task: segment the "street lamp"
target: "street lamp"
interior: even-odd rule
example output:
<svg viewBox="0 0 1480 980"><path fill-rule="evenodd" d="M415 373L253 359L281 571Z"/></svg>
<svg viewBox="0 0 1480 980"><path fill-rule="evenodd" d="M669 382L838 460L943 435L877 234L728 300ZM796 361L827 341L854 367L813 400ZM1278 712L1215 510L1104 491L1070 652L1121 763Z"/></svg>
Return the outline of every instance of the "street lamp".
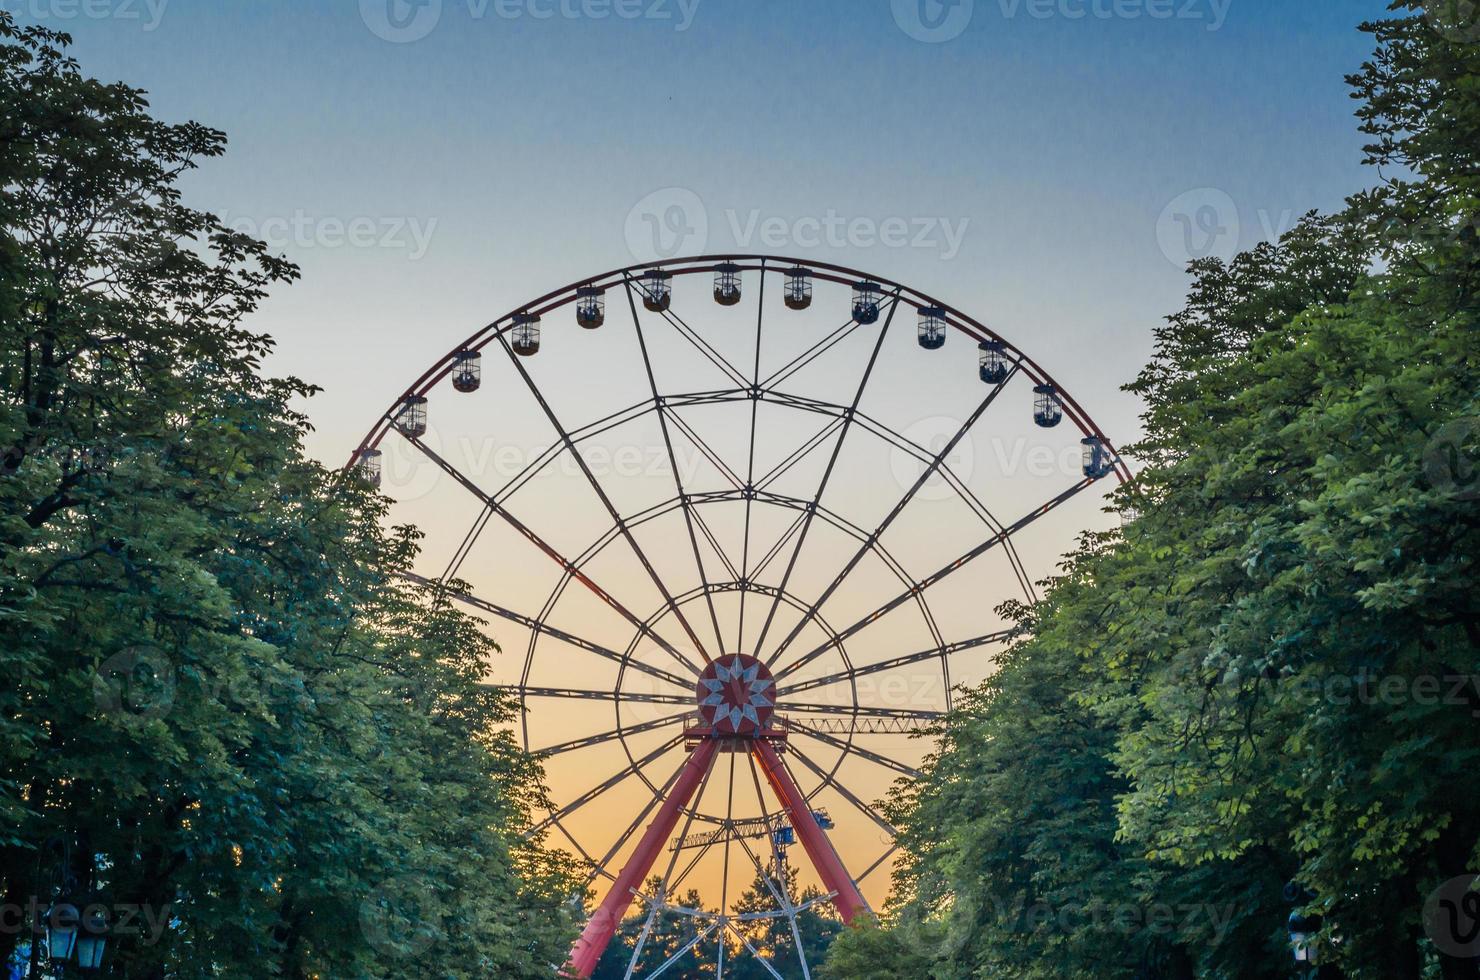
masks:
<svg viewBox="0 0 1480 980"><path fill-rule="evenodd" d="M61 902L53 906L47 918L48 949L51 960L55 963L74 961L80 970L93 971L101 968L107 940L108 918L102 906L90 906L84 915L71 902Z"/></svg>
<svg viewBox="0 0 1480 980"><path fill-rule="evenodd" d="M78 937L79 913L75 906L68 904L58 904L53 907L47 917L48 947L50 955L54 960L65 961L71 959Z"/></svg>
<svg viewBox="0 0 1480 980"><path fill-rule="evenodd" d="M1297 911L1291 913L1287 925L1291 946L1296 963L1307 967L1317 965L1316 946L1317 936L1322 926L1321 916L1303 914Z"/></svg>
<svg viewBox="0 0 1480 980"><path fill-rule="evenodd" d="M76 945L76 956L78 967L85 971L98 970L101 966L107 939L108 920L101 908L91 908L83 921Z"/></svg>
<svg viewBox="0 0 1480 980"><path fill-rule="evenodd" d="M1312 970L1318 966L1318 940L1324 924L1321 915L1304 912L1300 907L1291 912L1287 920L1287 929L1291 950L1296 964L1303 970ZM1296 883L1292 882L1285 887L1285 899L1295 904L1314 902L1316 896Z"/></svg>

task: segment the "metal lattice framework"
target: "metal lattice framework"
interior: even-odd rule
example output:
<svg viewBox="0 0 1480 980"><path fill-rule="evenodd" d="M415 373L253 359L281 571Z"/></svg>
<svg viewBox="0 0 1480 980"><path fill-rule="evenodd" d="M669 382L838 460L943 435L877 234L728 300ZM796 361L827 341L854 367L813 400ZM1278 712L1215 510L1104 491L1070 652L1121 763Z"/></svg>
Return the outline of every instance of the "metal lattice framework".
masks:
<svg viewBox="0 0 1480 980"><path fill-rule="evenodd" d="M846 921L868 910L858 885L891 860L895 830L845 775L855 765L891 778L917 774L897 749L870 740L922 731L949 709L953 661L1007 642L1005 628L949 640L931 605L932 590L991 552L1004 558L1021 599L1035 600L1033 581L1013 538L1106 477L1130 478L1107 436L1037 362L976 319L903 284L831 264L750 254L681 259L614 270L546 294L487 325L432 366L384 413L349 462L369 472L387 440L399 439L476 500L477 515L435 580L469 608L529 631L519 678L497 685L521 701L523 745L548 761L618 745L626 761L579 794L560 797L531 834L556 833L589 867L587 887L605 884L606 894L566 968L570 976L588 976L634 900L647 909L627 974L631 978L660 916L688 917L694 938L650 975L657 976L712 945L721 976L728 949L744 949L780 977L746 932L764 919L787 923L804 976L811 977L798 919L829 902ZM1001 520L950 466L951 455L1014 384L1036 391L1040 426L1068 418L1086 446L1083 471L1022 512ZM926 448L862 408L892 329L905 310L920 315L919 347L938 351L947 332L966 336L982 351L980 398L944 443ZM480 356L502 352L513 369L515 393L533 402L556 441L496 487L454 465L427 439L429 402L445 385L464 395L480 387ZM558 311L571 306L581 328L629 329L642 363L644 397L590 421L571 425L527 366ZM583 447L642 421L655 422L674 487L667 498L624 513L586 458ZM460 574L490 525L509 529L558 566L555 582L541 608L524 612L498 603L498 586L466 588ZM876 524L861 525L827 502L848 439L873 439L919 468L919 474ZM582 550L568 555L517 511L515 497L559 462L575 465L608 527ZM944 485L976 523L962 530L962 547L921 573L886 544L891 530L931 480ZM778 285L789 311L811 307L814 282L852 289L851 316L781 364L761 368ZM730 334L746 311L677 301L673 280L714 274L717 306L737 307L747 280L756 282L752 358L739 362L722 352L698 313L712 309ZM529 719L554 702L606 704L613 712L612 728L549 744L535 744ZM833 793L883 838L884 853L846 862L832 845L814 800ZM834 401L799 392L793 380L849 341L868 352L849 400ZM648 797L610 845L594 846L571 826L573 817L618 789L636 784ZM848 643L902 607L914 610L926 640L886 656L855 663ZM812 421L818 431L767 471L758 463L758 415L763 405ZM661 386L652 348L658 330L730 384L701 391ZM940 671L942 703L929 707L871 703L865 679L927 669ZM590 655L615 667L612 688L537 682L536 668L555 655ZM733 461L701 433L689 413L720 406L748 415L748 452ZM557 622L572 589L589 593L626 624L628 635L591 637ZM893 581L888 599L835 625L827 614L865 563ZM732 913L732 851L738 847L776 903L770 912ZM708 911L673 904L677 891L707 859L722 865L722 904ZM786 845L799 840L823 885L822 895L800 902L785 885ZM616 554L634 563L632 575L662 598L658 609L634 609L621 582L601 581L597 568ZM652 527L678 528L666 544L683 552L691 570L680 584L654 560ZM824 535L836 569L822 584L803 585L797 569ZM685 486L679 446L703 459L717 486ZM826 460L810 494L783 491L806 460ZM725 507L743 511L741 540L728 542L714 515ZM762 510L784 516L780 537L764 539L754 518ZM647 877L665 851L669 856L657 890L647 888ZM737 816L736 796L755 799L748 816ZM813 786L803 793L788 758ZM726 801L723 813L703 806L712 796ZM657 716L634 720L638 707Z"/></svg>

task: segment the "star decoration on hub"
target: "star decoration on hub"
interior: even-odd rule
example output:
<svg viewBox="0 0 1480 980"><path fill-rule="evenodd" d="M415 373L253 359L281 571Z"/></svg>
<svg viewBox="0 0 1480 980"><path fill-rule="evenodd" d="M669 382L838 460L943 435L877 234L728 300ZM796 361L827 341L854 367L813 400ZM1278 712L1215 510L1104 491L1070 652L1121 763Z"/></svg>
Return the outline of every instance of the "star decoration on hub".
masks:
<svg viewBox="0 0 1480 980"><path fill-rule="evenodd" d="M769 669L756 657L740 654L722 656L708 665L696 685L700 715L720 735L752 735L764 729L775 709L775 682Z"/></svg>

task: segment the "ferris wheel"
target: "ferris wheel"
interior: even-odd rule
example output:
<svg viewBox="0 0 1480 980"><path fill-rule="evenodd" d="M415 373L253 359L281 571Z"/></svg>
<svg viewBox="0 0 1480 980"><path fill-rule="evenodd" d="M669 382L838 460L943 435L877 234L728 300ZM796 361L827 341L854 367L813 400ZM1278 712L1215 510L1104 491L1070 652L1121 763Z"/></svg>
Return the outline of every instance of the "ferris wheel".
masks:
<svg viewBox="0 0 1480 980"><path fill-rule="evenodd" d="M519 737L549 771L551 806L535 828L581 860L600 899L564 973L589 978L626 916L639 923L626 976L671 976L678 963L749 956L782 977L754 940L761 926L789 932L802 977L811 977L800 922L823 912L851 922L871 909L865 892L883 887L896 833L875 802L895 779L912 776L930 744L915 737L949 710L955 685L981 681L1012 632L1004 600L1035 601L1035 584L1102 510L1105 492L1130 476L1108 437L1040 364L979 320L903 284L828 263L728 254L633 266L592 277L519 305L436 361L382 414L349 462L426 532L423 573L484 619L504 650L488 681L520 701ZM675 915L687 921L689 940L657 967L636 972L654 928ZM698 882L718 906L686 907L680 887ZM800 895L789 884L797 870L815 887Z"/></svg>

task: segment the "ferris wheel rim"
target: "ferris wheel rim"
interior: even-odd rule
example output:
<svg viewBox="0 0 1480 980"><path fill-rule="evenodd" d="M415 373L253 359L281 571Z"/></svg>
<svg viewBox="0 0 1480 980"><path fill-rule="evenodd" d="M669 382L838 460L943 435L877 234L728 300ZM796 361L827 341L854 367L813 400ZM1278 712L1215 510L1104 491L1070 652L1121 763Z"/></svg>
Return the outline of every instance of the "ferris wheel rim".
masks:
<svg viewBox="0 0 1480 980"><path fill-rule="evenodd" d="M579 300L579 290L595 286L607 290L640 277L633 274L659 268L674 277L713 273L719 265L734 264L740 270L784 275L788 269L801 268L810 271L815 278L845 286L868 281L896 291L898 298L917 306L933 306L945 312L947 325L975 341L995 340L1023 366L1025 372L1036 384L1052 386L1060 396L1067 416L1085 436L1099 439L1109 452L1118 482L1127 484L1133 477L1113 441L1073 397L1047 370L1013 341L959 308L898 281L839 264L781 255L757 253L716 253L631 264L573 282L517 307L478 330L446 353L394 400L346 461L345 469L352 467L366 451L376 449L390 431L397 407L408 397L424 397L453 371L459 352L480 351L513 328L515 318L533 312L540 316L563 308Z"/></svg>

